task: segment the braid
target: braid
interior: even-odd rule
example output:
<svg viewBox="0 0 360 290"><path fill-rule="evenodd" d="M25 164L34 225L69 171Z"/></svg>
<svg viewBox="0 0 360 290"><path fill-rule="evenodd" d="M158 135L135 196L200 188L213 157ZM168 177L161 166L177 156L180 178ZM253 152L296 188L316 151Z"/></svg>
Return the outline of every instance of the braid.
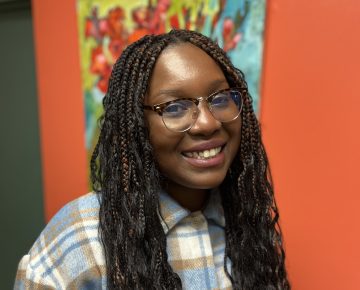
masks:
<svg viewBox="0 0 360 290"><path fill-rule="evenodd" d="M90 162L93 187L99 194L100 202L100 234L105 253L109 289L181 289L181 282L179 277L172 269L167 260L166 239L159 217L159 206L160 174L156 166L142 107L152 71L158 57L167 46L188 42L202 49L218 63L231 86L247 87L243 73L235 68L221 48L208 38L196 32L181 30L174 30L167 34L145 37L127 47L113 67L108 91L103 101L105 113L100 119L101 131ZM225 270L235 289L289 289L284 263L285 259L278 222L278 213L273 194L271 178L266 155L261 139L259 125L252 107L251 97L247 94L244 98L242 116L241 146L223 183L220 188L226 221L225 234L226 238L224 266L229 258L232 264L231 270L225 266Z"/></svg>
<svg viewBox="0 0 360 290"><path fill-rule="evenodd" d="M232 262L232 273L225 269L235 289L290 289L287 279L284 262L285 256L282 244L281 234L278 223L279 214L275 203L267 158L261 138L260 127L253 109L251 96L246 94L242 114L242 123L241 144L238 156L233 162L231 169L232 173L225 180L222 186L223 206L227 209L225 213L226 223L226 255ZM221 67L231 86L237 86L247 88L243 73L235 68L229 59L218 46L206 37L198 33L194 33L188 40L209 54Z"/></svg>

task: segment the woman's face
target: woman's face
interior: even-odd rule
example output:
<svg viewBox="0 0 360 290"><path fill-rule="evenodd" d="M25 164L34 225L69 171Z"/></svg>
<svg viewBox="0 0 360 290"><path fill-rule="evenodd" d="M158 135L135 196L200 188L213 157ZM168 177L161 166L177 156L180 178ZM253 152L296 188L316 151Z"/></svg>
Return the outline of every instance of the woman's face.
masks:
<svg viewBox="0 0 360 290"><path fill-rule="evenodd" d="M228 169L239 148L240 143L241 117L227 123L221 123L214 118L208 108L206 102L200 102L198 118L192 127L186 132L173 132L166 128L161 117L155 111L145 111L145 118L149 126L150 139L159 168L162 173L168 180L167 188L168 192L179 191L184 193L213 188L218 186L224 179ZM184 97L188 98L205 97L218 90L228 88L229 85L221 69L212 58L199 48L189 43L185 43L167 47L160 55L154 68L145 100L145 105L153 105ZM210 149L214 149L217 154L211 158L201 158L201 154L215 153Z"/></svg>

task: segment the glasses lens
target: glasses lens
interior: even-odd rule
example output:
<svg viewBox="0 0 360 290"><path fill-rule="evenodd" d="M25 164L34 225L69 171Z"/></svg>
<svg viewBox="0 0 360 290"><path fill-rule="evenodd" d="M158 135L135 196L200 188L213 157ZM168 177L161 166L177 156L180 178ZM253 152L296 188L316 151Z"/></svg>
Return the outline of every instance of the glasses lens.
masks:
<svg viewBox="0 0 360 290"><path fill-rule="evenodd" d="M163 111L162 117L165 125L168 129L179 132L185 131L191 127L195 119L197 108L193 102L189 100L179 100L172 103L167 106Z"/></svg>
<svg viewBox="0 0 360 290"><path fill-rule="evenodd" d="M210 104L211 110L213 114L216 119L222 122L228 122L233 120L239 116L241 110L242 104L242 97L241 93L237 90L233 90L229 90L223 91L219 93L213 97Z"/></svg>

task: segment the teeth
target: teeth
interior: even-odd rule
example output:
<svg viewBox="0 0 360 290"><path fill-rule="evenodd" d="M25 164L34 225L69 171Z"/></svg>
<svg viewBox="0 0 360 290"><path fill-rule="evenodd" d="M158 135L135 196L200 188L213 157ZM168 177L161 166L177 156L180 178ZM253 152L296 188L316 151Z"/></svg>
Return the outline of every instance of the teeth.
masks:
<svg viewBox="0 0 360 290"><path fill-rule="evenodd" d="M207 150L195 152L188 152L184 153L184 155L191 158L202 159L208 159L212 158L221 152L221 147L217 147L215 148L214 148Z"/></svg>

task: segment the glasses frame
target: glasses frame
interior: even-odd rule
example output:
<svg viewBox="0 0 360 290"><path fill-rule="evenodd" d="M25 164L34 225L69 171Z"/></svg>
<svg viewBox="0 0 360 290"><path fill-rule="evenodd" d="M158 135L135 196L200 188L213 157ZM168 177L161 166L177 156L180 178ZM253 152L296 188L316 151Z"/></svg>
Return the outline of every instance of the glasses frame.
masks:
<svg viewBox="0 0 360 290"><path fill-rule="evenodd" d="M197 107L201 101L206 101L210 112L211 112L213 116L217 121L217 118L213 115L212 110L212 108L210 104L213 98L220 93L227 91L238 91L241 95L243 97L241 103L239 110L239 113L234 119L227 121L224 122L230 122L236 119L240 114L241 113L244 101L243 98L247 95L248 89L243 87L231 87L233 88L228 88L219 90L212 93L208 96L207 97L185 98L180 98L165 102L153 105L143 105L143 108L147 110L151 110L155 112L161 116L162 117L163 116L163 112L166 107L171 104L181 100L185 100L192 101ZM193 123L190 127L182 131L173 130L168 128L169 130L177 132L184 132L190 129L193 125ZM163 119L163 124L167 127L164 121ZM220 122L225 123L221 121L220 121Z"/></svg>

